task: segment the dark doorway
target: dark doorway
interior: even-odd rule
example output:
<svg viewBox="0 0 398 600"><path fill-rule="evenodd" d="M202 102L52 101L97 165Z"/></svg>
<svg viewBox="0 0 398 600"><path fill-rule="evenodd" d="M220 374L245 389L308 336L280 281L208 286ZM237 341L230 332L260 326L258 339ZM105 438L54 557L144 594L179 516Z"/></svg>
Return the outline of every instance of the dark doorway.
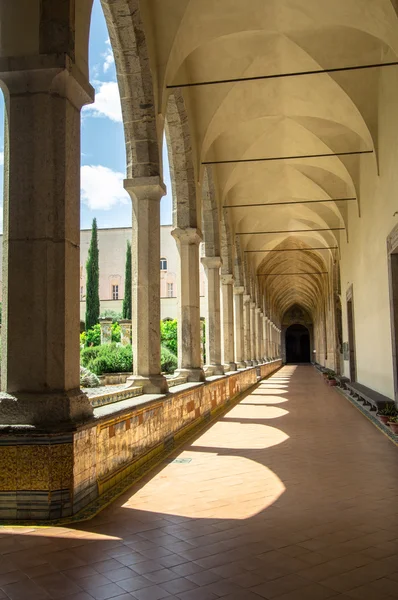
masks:
<svg viewBox="0 0 398 600"><path fill-rule="evenodd" d="M356 365L355 342L354 319L352 290L347 299L347 313L348 335L349 354L349 358L350 380L355 383L356 379Z"/></svg>
<svg viewBox="0 0 398 600"><path fill-rule="evenodd" d="M299 324L293 324L286 331L286 363L310 363L310 338L308 329L304 326Z"/></svg>

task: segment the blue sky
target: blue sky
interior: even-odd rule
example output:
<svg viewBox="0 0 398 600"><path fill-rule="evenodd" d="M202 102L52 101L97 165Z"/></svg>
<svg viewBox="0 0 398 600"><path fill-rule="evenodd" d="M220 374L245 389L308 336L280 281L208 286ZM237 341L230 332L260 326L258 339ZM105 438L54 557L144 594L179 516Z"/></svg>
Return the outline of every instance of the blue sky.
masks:
<svg viewBox="0 0 398 600"><path fill-rule="evenodd" d="M131 200L123 188L123 181L126 171L126 160L124 136L116 74L107 28L99 0L94 0L90 38L90 80L96 91L96 100L94 104L84 108L82 112L81 169L81 228L91 228L92 218L96 217L99 227L112 227L131 226ZM164 142L164 180L169 193L161 200L161 224L170 224L172 207L170 175L166 146ZM2 162L4 141L3 136L3 128L0 130L0 162ZM0 123L4 122L4 102L0 94ZM2 199L3 179L3 172L0 168L0 193Z"/></svg>

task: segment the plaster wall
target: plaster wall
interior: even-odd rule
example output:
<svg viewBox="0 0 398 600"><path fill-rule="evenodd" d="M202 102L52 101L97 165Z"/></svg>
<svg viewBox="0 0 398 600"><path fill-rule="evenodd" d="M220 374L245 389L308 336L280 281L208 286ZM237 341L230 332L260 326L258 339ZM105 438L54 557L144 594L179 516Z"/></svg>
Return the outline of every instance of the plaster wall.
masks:
<svg viewBox="0 0 398 600"><path fill-rule="evenodd" d="M378 176L375 157L364 156L361 160L359 193L361 217L354 203L348 207L348 221L349 243L341 235L341 299L343 314L343 341L348 342L346 294L349 286L353 285L353 306L354 314L357 381L393 399L393 375L387 251L386 246L386 238L397 223L397 216L393 216L397 209L398 171L396 167L398 159L398 116L396 108L396 100L398 93L398 75L397 70L380 70L378 125L377 138L378 142L379 174ZM349 361L344 359L344 374L349 378Z"/></svg>

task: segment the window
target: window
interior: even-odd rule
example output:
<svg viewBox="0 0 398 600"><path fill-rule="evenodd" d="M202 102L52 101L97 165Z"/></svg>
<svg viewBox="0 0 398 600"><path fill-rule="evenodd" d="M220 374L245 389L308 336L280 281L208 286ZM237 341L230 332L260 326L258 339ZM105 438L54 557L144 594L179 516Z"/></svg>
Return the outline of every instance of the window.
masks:
<svg viewBox="0 0 398 600"><path fill-rule="evenodd" d="M119 285L112 285L112 299L114 300L118 300L119 298Z"/></svg>
<svg viewBox="0 0 398 600"><path fill-rule="evenodd" d="M166 271L167 269L167 259L165 258L161 258L160 261L160 270L162 271Z"/></svg>
<svg viewBox="0 0 398 600"><path fill-rule="evenodd" d="M168 283L167 286L167 296L170 297L174 297L174 284L172 283Z"/></svg>

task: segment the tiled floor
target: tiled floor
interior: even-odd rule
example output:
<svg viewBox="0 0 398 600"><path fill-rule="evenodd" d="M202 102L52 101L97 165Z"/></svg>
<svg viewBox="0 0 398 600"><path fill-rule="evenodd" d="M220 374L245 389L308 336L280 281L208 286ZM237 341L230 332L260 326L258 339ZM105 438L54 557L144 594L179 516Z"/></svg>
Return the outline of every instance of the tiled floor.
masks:
<svg viewBox="0 0 398 600"><path fill-rule="evenodd" d="M70 600L155 600L176 598L182 600L272 600L316 600L331 599L384 600L398 597L398 455L396 447L347 401L324 383L320 375L310 366L287 366L259 386L226 415L179 454L181 461L163 465L154 474L91 521L72 528L4 528L0 530L0 599L23 600L65 599Z"/></svg>

